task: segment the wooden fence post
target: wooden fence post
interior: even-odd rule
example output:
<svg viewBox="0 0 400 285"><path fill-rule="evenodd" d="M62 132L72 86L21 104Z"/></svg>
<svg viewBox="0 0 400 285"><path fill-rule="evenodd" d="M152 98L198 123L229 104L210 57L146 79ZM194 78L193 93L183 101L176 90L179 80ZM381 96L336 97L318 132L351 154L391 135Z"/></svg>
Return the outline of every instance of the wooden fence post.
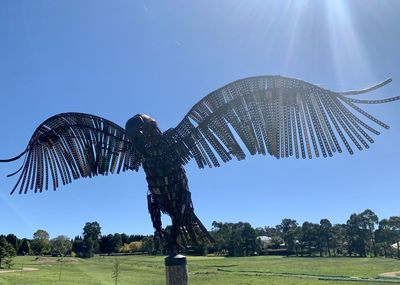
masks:
<svg viewBox="0 0 400 285"><path fill-rule="evenodd" d="M166 284L169 285L188 285L188 277L187 260L185 256L178 254L173 256L169 256L165 258L166 278Z"/></svg>

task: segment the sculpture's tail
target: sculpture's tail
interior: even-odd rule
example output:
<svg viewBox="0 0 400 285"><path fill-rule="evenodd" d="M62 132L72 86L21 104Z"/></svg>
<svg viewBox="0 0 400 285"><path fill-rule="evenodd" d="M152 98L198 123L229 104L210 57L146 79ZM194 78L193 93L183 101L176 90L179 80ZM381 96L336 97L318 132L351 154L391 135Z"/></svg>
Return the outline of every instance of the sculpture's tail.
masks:
<svg viewBox="0 0 400 285"><path fill-rule="evenodd" d="M181 226L180 233L180 237L183 243L188 244L197 245L201 243L207 243L212 244L215 242L213 238L199 219L193 212L185 219L185 223Z"/></svg>

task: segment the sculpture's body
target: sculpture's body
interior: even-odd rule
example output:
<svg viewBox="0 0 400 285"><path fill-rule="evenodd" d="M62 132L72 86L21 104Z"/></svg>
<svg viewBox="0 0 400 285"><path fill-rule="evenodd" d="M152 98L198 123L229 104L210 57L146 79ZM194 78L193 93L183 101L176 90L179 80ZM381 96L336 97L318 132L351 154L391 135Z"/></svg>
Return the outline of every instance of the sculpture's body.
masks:
<svg viewBox="0 0 400 285"><path fill-rule="evenodd" d="M149 186L148 205L156 235L163 236L160 213L167 213L172 218L172 229L167 243L170 253L176 252L178 240L194 243L199 238L211 241L211 237L194 213L186 176L183 166L193 157L200 168L207 166L219 166L221 161L226 162L235 157L240 160L245 158L245 154L237 139L241 140L250 154L269 154L277 158L293 156L305 158L333 156L334 152L342 152L342 148L353 154L352 144L358 149L369 148L369 144L375 142L370 135L380 133L354 114L360 114L385 129L390 127L355 105L384 103L399 100L400 96L381 100L361 100L348 97L376 89L392 81L387 80L373 87L359 91L333 92L300 80L276 76L260 76L235 81L209 94L196 104L176 127L161 133L155 120L146 115L136 115L128 121L124 129L110 121L93 115L78 113L65 113L53 116L40 125L34 133L25 151L15 158L0 161L5 162L16 160L26 154L24 163L21 168L10 176L22 171L12 193L19 187L19 193L25 193L30 189L37 191L47 190L51 180L55 191L61 182L66 185L74 179L129 170L137 170L143 166Z"/></svg>
<svg viewBox="0 0 400 285"><path fill-rule="evenodd" d="M166 213L171 217L172 225L168 246L172 252L176 251L176 243L179 233L182 233L181 238L187 241L195 242L200 238L205 238L211 241L212 239L205 228L194 213L191 198L191 194L189 190L187 177L180 158L177 153L171 150L171 146L173 143L167 134L162 134L157 125L155 120L146 115L137 115L128 121L125 128L128 138L134 142L135 148L139 150L143 156L142 166L146 174L149 189L148 196L148 207L155 232L161 239L163 235L161 220L161 212Z"/></svg>

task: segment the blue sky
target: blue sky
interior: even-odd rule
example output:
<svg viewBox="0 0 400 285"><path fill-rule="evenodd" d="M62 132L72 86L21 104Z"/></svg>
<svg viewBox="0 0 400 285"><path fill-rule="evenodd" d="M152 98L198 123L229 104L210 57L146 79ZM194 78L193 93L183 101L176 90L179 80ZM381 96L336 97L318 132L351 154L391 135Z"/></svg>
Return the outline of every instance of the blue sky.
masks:
<svg viewBox="0 0 400 285"><path fill-rule="evenodd" d="M124 126L127 119L138 113L146 113L156 118L162 130L176 126L193 105L208 93L234 80L255 75L279 75L299 78L332 90L361 89L390 77L394 79L390 85L360 98L380 98L400 95L400 1L231 1L10 1L0 3L0 126L3 134L0 143L0 158L15 156L24 149L36 127L47 118L57 113L73 111L99 115ZM400 102L390 104L366 106L366 110L390 125L391 129L383 132L369 150L350 155L345 153L329 159L306 160L286 159L277 160L269 156L249 157L244 161L232 161L219 168L199 170L193 160L186 168L196 213L209 229L213 220L228 222L247 221L254 226L276 225L284 218L295 218L301 223L305 221L318 222L322 218L328 218L334 223L344 223L351 213L370 208L381 218L399 214ZM52 238L63 233L71 237L80 233L86 221L99 221L103 233L121 232L149 234L153 231L146 203L147 185L143 171L90 179L82 179L58 190L40 194L8 195L17 179L5 177L20 166L20 162L0 165L0 233L14 233L21 237L30 237L39 228L47 230Z"/></svg>

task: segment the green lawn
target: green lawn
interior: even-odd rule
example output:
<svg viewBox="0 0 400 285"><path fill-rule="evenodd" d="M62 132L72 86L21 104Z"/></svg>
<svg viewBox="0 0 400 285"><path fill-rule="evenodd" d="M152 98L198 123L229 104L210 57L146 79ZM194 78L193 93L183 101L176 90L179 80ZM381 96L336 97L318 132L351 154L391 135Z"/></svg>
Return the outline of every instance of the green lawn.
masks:
<svg viewBox="0 0 400 285"><path fill-rule="evenodd" d="M226 258L220 257L188 257L190 284L268 284L297 285L308 284L312 285L323 284L353 285L370 284L400 284L400 278L378 278L378 273L400 271L400 260L380 258L315 258L271 257ZM163 257L143 256L97 257L88 260L76 259L68 259L60 265L56 258L40 258L30 257L15 257L15 264L13 269L28 268L37 268L37 271L26 271L0 274L0 285L15 285L20 284L33 285L62 284L68 285L83 284L87 285L114 284L112 277L113 268L116 258L120 263L120 285L131 284L143 285L148 284L165 284ZM61 267L61 281L60 276Z"/></svg>

